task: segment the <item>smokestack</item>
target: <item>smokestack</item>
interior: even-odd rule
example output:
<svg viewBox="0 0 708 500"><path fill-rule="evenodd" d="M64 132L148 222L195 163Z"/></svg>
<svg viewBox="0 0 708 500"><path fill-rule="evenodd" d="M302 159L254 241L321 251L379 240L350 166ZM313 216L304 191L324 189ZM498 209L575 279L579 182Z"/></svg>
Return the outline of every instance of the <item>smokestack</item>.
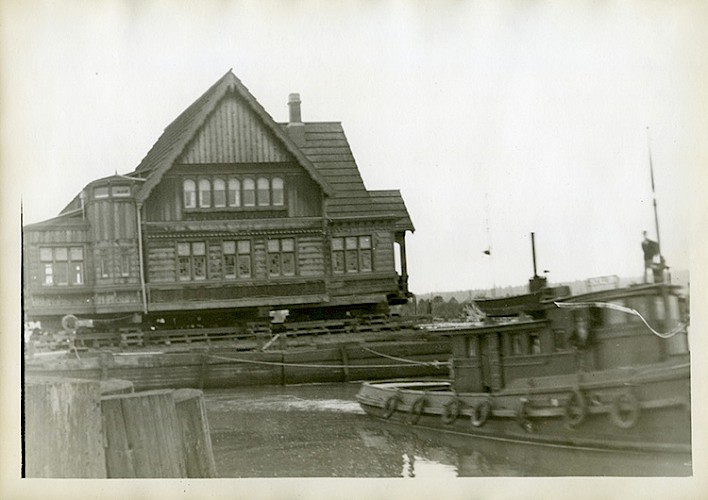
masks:
<svg viewBox="0 0 708 500"><path fill-rule="evenodd" d="M286 128L291 139L297 146L301 147L305 145L305 128L301 118L301 102L299 93L292 93L288 95L289 117L289 122Z"/></svg>

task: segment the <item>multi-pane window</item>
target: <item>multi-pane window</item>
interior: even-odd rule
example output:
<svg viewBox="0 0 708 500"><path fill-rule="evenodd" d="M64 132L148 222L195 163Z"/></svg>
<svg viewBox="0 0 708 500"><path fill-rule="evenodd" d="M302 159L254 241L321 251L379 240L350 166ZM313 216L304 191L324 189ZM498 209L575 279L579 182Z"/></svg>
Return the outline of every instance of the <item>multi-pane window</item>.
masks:
<svg viewBox="0 0 708 500"><path fill-rule="evenodd" d="M372 245L370 236L349 236L347 237L338 237L332 239L332 260L333 272L338 273L345 273L368 272L373 271Z"/></svg>
<svg viewBox="0 0 708 500"><path fill-rule="evenodd" d="M54 285L64 286L69 285L80 285L84 284L84 278L83 247L42 247L40 250L40 259L42 275L42 284L47 286Z"/></svg>
<svg viewBox="0 0 708 500"><path fill-rule="evenodd" d="M121 277L128 277L130 274L130 255L128 249L122 249L120 253L119 264L119 272Z"/></svg>
<svg viewBox="0 0 708 500"><path fill-rule="evenodd" d="M241 186L239 179L234 178L230 178L228 182L228 203L229 207L239 207L241 203L241 198L240 194Z"/></svg>
<svg viewBox="0 0 708 500"><path fill-rule="evenodd" d="M224 277L228 279L232 279L237 277L242 278L250 278L252 274L251 257L251 246L250 241L246 240L240 241L224 241L222 247L224 262Z"/></svg>
<svg viewBox="0 0 708 500"><path fill-rule="evenodd" d="M257 181L257 192L258 206L270 206L270 192L269 179L261 177Z"/></svg>
<svg viewBox="0 0 708 500"><path fill-rule="evenodd" d="M246 207L251 207L255 206L255 195L256 197L255 188L255 181L251 178L246 178L243 182L243 205Z"/></svg>
<svg viewBox="0 0 708 500"><path fill-rule="evenodd" d="M195 181L190 179L186 179L183 183L184 207L187 208L196 208L196 186Z"/></svg>
<svg viewBox="0 0 708 500"><path fill-rule="evenodd" d="M207 276L206 269L206 246L205 242L185 242L177 244L178 270L178 277L180 281L201 280L205 280Z"/></svg>
<svg viewBox="0 0 708 500"><path fill-rule="evenodd" d="M131 191L129 186L113 186L111 189L111 193L113 197L126 197L130 196L131 192Z"/></svg>
<svg viewBox="0 0 708 500"><path fill-rule="evenodd" d="M272 204L275 206L284 206L284 186L283 179L277 177L272 179Z"/></svg>
<svg viewBox="0 0 708 500"><path fill-rule="evenodd" d="M198 180L186 178L182 184L184 209L205 209L212 208L217 209L245 207L250 208L285 207L285 191L283 178L277 177L271 178L262 176L255 179L251 177L240 178L234 177L225 178L200 176Z"/></svg>
<svg viewBox="0 0 708 500"><path fill-rule="evenodd" d="M111 272L111 267L112 263L111 256L108 250L103 249L105 250L101 250L99 257L100 273L101 278L110 278L112 273Z"/></svg>
<svg viewBox="0 0 708 500"><path fill-rule="evenodd" d="M282 239L269 239L267 243L268 263L268 272L270 276L291 276L295 275L295 246L294 239L290 238L284 238Z"/></svg>
<svg viewBox="0 0 708 500"><path fill-rule="evenodd" d="M207 208L211 207L211 182L207 179L199 179L199 208Z"/></svg>
<svg viewBox="0 0 708 500"><path fill-rule="evenodd" d="M214 179L213 188L214 208L222 208L226 206L226 185L224 180L219 178Z"/></svg>

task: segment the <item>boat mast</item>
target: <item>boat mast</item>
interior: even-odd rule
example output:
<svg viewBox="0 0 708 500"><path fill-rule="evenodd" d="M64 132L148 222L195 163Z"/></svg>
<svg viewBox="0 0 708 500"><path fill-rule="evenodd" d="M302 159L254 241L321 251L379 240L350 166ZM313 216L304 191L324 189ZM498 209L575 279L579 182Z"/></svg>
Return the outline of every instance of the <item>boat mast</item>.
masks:
<svg viewBox="0 0 708 500"><path fill-rule="evenodd" d="M647 140L648 152L650 171L651 185L653 201L653 205L655 224L656 235L659 252L659 256L662 257L661 250L661 244L659 228L658 213L656 196L655 189L655 185L652 160L649 137L649 127L647 127Z"/></svg>

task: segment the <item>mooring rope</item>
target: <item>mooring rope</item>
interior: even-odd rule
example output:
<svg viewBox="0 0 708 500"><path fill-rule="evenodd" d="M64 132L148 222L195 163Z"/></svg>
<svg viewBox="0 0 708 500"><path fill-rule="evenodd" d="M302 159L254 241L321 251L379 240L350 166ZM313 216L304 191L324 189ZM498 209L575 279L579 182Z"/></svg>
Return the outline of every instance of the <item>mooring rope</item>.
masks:
<svg viewBox="0 0 708 500"><path fill-rule="evenodd" d="M676 327L665 333L659 332L652 327L642 315L640 312L635 309L611 303L599 302L581 302L575 303L553 302L558 308L575 309L591 307L595 307L615 310L639 317L642 321L652 333L661 338L666 339L670 338L686 329L687 323L680 322Z"/></svg>
<svg viewBox="0 0 708 500"><path fill-rule="evenodd" d="M436 368L449 365L449 362L432 361L434 362L420 362L386 355L369 349L362 346L359 347L379 356L402 362L407 364L388 364L374 365L370 364L362 365L351 364L341 365L330 364L326 365L303 363L296 363L265 361L251 360L240 358L234 358L210 354L208 355L210 358L241 363L274 366L281 366L330 369L359 368L365 369L370 368L399 368L414 365L432 366Z"/></svg>
<svg viewBox="0 0 708 500"><path fill-rule="evenodd" d="M389 359L403 362L415 365L433 366L438 368L442 365L447 367L450 363L448 362L442 362L437 360L430 362L423 362L396 357L384 354L373 350L363 346L364 345L359 345L360 348L375 355Z"/></svg>

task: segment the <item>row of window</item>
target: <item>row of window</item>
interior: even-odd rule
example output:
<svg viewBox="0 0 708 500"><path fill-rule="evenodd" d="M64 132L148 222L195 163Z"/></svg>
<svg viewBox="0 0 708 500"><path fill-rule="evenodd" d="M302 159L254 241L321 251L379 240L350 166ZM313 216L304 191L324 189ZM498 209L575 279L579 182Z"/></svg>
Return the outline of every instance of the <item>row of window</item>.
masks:
<svg viewBox="0 0 708 500"><path fill-rule="evenodd" d="M94 188L94 198L97 199L107 198L111 196L114 197L128 197L131 195L131 191L130 186L121 185L110 187L110 192L108 187L98 187Z"/></svg>
<svg viewBox="0 0 708 500"><path fill-rule="evenodd" d="M221 242L220 255L214 255L209 259L207 243L203 241L177 243L177 276L180 281L197 281L222 278L231 279L249 279L253 277L252 245L250 240L230 240ZM84 285L84 253L82 247L41 247L40 252L43 285ZM332 260L333 272L340 274L345 273L372 272L373 266L372 245L371 236L332 237ZM267 239L267 272L270 277L286 276L296 276L295 238ZM99 253L98 271L101 278L122 277L130 277L131 257L128 248L116 252L106 249Z"/></svg>
<svg viewBox="0 0 708 500"><path fill-rule="evenodd" d="M252 178L248 177L243 178L231 177L227 179L217 177L213 178L200 177L196 180L187 178L183 180L183 201L185 209L192 209L258 207L283 207L285 202L284 197L284 182L282 178L278 177L269 178L265 177Z"/></svg>

